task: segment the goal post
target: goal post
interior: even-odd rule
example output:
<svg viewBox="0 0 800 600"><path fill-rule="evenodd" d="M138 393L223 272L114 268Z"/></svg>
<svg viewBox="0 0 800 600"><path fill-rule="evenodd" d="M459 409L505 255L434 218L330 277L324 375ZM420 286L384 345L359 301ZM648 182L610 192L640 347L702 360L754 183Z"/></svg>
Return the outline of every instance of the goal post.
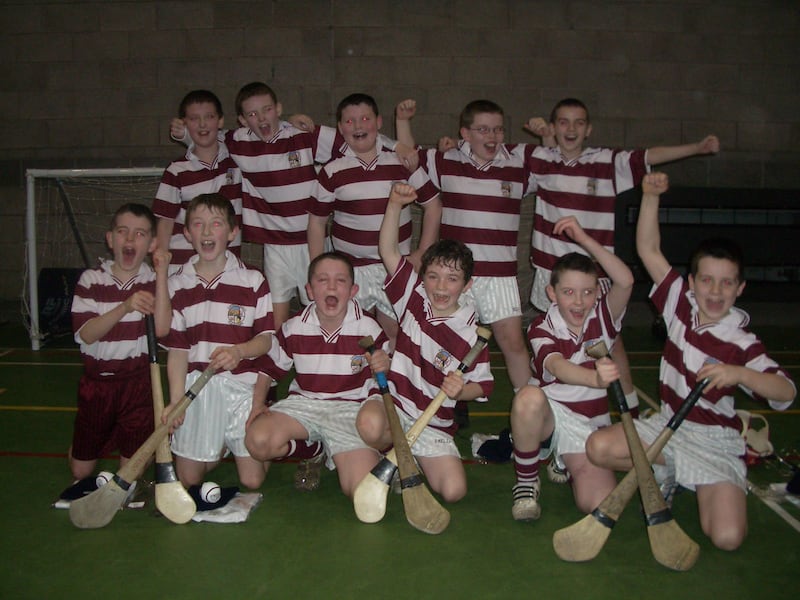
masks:
<svg viewBox="0 0 800 600"><path fill-rule="evenodd" d="M108 228L110 218L118 207L129 202L137 202L150 206L154 199L164 168L138 168L44 169L26 169L25 266L23 272L22 307L23 319L28 329L32 350L39 350L45 339L62 332L65 319L69 319L71 297L77 277L83 269L95 266L99 257L108 256L105 246L105 232Z"/></svg>

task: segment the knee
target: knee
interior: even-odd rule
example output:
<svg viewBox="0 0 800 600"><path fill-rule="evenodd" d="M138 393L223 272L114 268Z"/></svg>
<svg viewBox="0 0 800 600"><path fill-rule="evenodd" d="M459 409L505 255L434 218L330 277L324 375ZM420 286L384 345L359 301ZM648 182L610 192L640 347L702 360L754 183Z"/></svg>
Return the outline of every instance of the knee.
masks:
<svg viewBox="0 0 800 600"><path fill-rule="evenodd" d="M729 551L733 551L739 548L743 542L747 533L746 528L731 526L721 527L717 526L706 532L715 547L721 550Z"/></svg>
<svg viewBox="0 0 800 600"><path fill-rule="evenodd" d="M356 418L356 427L359 434L365 443L373 447L379 447L385 428L385 424L380 411L376 411L365 405L359 412Z"/></svg>
<svg viewBox="0 0 800 600"><path fill-rule="evenodd" d="M608 436L603 435L603 432L599 430L590 434L585 443L585 449L587 457L591 463L597 466L604 466L611 451L611 445Z"/></svg>
<svg viewBox="0 0 800 600"><path fill-rule="evenodd" d="M512 400L511 415L513 419L525 422L537 419L542 415L545 409L549 406L545 395L540 388L533 386L525 386L519 390Z"/></svg>
<svg viewBox="0 0 800 600"><path fill-rule="evenodd" d="M444 484L439 492L445 502L452 503L459 501L466 495L467 490L466 481L450 480L444 482Z"/></svg>
<svg viewBox="0 0 800 600"><path fill-rule="evenodd" d="M264 422L257 419L247 430L244 442L247 450L251 457L259 461L265 461L272 458L272 446L270 433Z"/></svg>
<svg viewBox="0 0 800 600"><path fill-rule="evenodd" d="M245 473L239 473L239 482L245 487L252 490L258 490L264 482L266 474L266 470L261 470L261 472Z"/></svg>

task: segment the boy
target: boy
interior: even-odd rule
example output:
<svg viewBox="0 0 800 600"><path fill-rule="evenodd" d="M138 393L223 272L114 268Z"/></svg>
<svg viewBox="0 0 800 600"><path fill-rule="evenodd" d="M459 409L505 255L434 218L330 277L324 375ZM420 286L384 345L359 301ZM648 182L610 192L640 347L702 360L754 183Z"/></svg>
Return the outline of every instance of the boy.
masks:
<svg viewBox="0 0 800 600"><path fill-rule="evenodd" d="M172 162L165 170L153 204L153 211L158 218L158 246L166 251L168 247L172 254L172 272L191 258L195 251L184 236L185 210L191 200L200 194L218 192L233 203L239 223L242 215L242 191L240 170L230 156L227 147L217 138L224 121L221 102L215 94L206 90L195 90L188 93L181 101L178 113L188 135L190 143L184 158ZM241 235L237 235L229 247L238 257L241 245Z"/></svg>
<svg viewBox="0 0 800 600"><path fill-rule="evenodd" d="M553 231L555 235L566 235L594 258L611 279L611 288L604 294L598 284L598 269L592 259L580 253L567 253L555 263L546 291L551 302L550 308L530 325L528 335L533 351L532 363L536 385L527 386L518 392L512 403L511 422L516 483L513 489L512 515L515 520L526 521L538 519L541 512L539 474L540 464L552 453L561 459L571 474L574 499L578 508L587 513L594 509L616 485L613 471L596 467L588 461L585 452L585 441L593 430L610 425L607 386L619 377L617 366L607 358L596 360L586 354L585 347L602 340L610 347L621 328L621 322L633 287L633 275L623 262L597 242L582 229L575 217L566 217L556 222Z"/></svg>
<svg viewBox="0 0 800 600"><path fill-rule="evenodd" d="M658 220L659 196L668 189L668 177L661 172L644 176L642 201L636 230L637 252L654 283L650 297L665 320L668 334L660 369L661 412L635 424L644 444L650 444L696 383L707 377L709 381L700 399L656 462L674 472L674 480L683 487L696 491L701 527L718 549L733 550L740 546L747 532L745 443L741 435L741 422L734 411L734 391L739 387L754 397L767 401L772 409L785 410L795 398L797 388L783 369L768 356L761 341L745 328L750 320L747 314L733 305L745 287L741 251L729 240L714 239L703 241L692 256L687 283L669 264L661 251ZM627 445L620 424L592 434L587 443L587 452L592 463L619 471L631 467Z"/></svg>
<svg viewBox="0 0 800 600"><path fill-rule="evenodd" d="M441 238L460 241L471 249L475 262L474 276L468 295L474 302L479 321L492 327L494 337L503 354L514 391L527 384L531 376L528 354L522 332L522 313L517 277L517 243L522 199L527 193L530 174L525 164L526 145L504 144L504 111L497 103L487 100L476 100L464 106L459 119L461 140L453 146L447 138L444 152L431 149L420 151L420 162L441 194L442 209ZM402 105L404 119L398 120L398 134L406 130L399 125L407 120L411 107Z"/></svg>
<svg viewBox="0 0 800 600"><path fill-rule="evenodd" d="M357 292L352 265L346 256L333 252L320 254L310 263L306 291L312 302L297 315L289 319L277 333L268 354L269 374L276 379L282 378L294 367L296 376L290 385L288 397L272 405L248 426L245 443L253 458L265 461L291 455L297 439L323 443L330 460L337 470L342 491L350 498L356 487L378 461L380 455L362 441L355 427L356 417L362 401L366 398L371 387L371 373L359 341L366 335L372 336L380 348L387 339L380 326L371 316L363 312L354 298Z"/></svg>
<svg viewBox="0 0 800 600"><path fill-rule="evenodd" d="M165 410L165 415L206 367L211 366L219 369L187 410L172 439L178 476L185 487L201 484L206 473L216 466L227 448L233 453L241 483L248 488L259 488L266 474L262 463L251 458L244 444L245 424L252 415L262 410L267 388L254 392L258 371L254 359L268 352L274 328L271 311L271 300L267 283L260 271L248 268L226 248L239 232L236 217L230 202L220 194L203 194L192 200L187 208L185 234L197 254L168 280L173 312L171 331L162 344L169 350L167 364L171 403Z"/></svg>
<svg viewBox="0 0 800 600"><path fill-rule="evenodd" d="M400 251L398 232L403 207L416 199L415 189L409 184L396 183L392 188L380 232L380 254L388 274L385 285L387 295L400 319L400 329L388 376L388 382L404 429L408 429L421 414L441 388L448 398L411 448L431 487L448 502L455 502L466 494L466 477L460 455L452 436L454 432L453 409L456 401L485 401L492 390L493 382L488 360L488 350L484 349L470 370L461 377L453 370L477 340L475 312L470 302L460 303L461 294L470 288L473 263L471 253L466 246L451 240L441 240L430 247L422 256L419 276ZM386 449L392 441L383 402L371 399L364 403L358 416L357 426L362 439L374 448ZM370 358L373 366L386 360L385 353L378 351Z"/></svg>
<svg viewBox="0 0 800 600"><path fill-rule="evenodd" d="M424 215L418 249L409 257L416 265L420 256L438 237L441 207L438 195L422 169L418 168L410 175L397 153L385 147L378 135L382 122L375 99L365 94L355 93L344 98L337 107L338 128L348 145L343 156L325 165L319 174L314 196L309 209L308 238L309 255L312 259L324 251L328 218L333 215L330 237L333 248L347 255L355 266L355 282L360 286L356 299L365 310L377 309L377 317L393 344L397 331L397 318L382 289L386 273L378 253L378 236L392 184L397 181L407 181L418 190L418 204L422 206ZM409 255L412 231L410 209L401 207L399 244L402 253Z"/></svg>
<svg viewBox="0 0 800 600"><path fill-rule="evenodd" d="M340 133L334 128L324 126L305 128L302 116L289 117L288 122L281 119L282 107L274 90L264 82L250 82L237 92L235 103L240 128L225 132L223 137L233 159L242 171L244 179L243 204L243 235L247 241L263 244L264 272L269 282L276 328L289 317L291 299L297 297L302 304L309 304L305 292L305 278L309 262L306 234L308 222L308 206L317 177L316 164L322 164L341 156L346 145ZM178 139L183 139L185 131L181 122L172 122L171 134ZM394 147L394 143L383 137L384 144Z"/></svg>
<svg viewBox="0 0 800 600"><path fill-rule="evenodd" d="M168 253L156 251L156 220L149 208L140 204L125 204L116 210L105 240L114 258L102 262L99 268L82 272L76 288L72 306L72 318L75 340L80 346L84 369L79 385L78 406L69 458L72 475L76 480L83 480L94 472L98 458L114 447L120 448L120 466L124 464L153 431L153 410L144 315L154 314L157 334L164 335L169 329L170 307L167 283ZM149 253L153 253L155 272L144 262Z"/></svg>
<svg viewBox="0 0 800 600"><path fill-rule="evenodd" d="M592 130L588 109L581 100L566 97L557 103L550 114L550 134L555 136L556 147L535 147L527 162L535 181L536 199L531 248L531 263L535 271L530 301L539 311L546 311L551 304L545 291L556 258L570 252L586 253L582 248L565 237L553 234L553 225L563 216L574 215L587 232L610 252L614 252L615 206L616 196L638 185L650 166L673 161L696 155L713 154L719 152L719 141L713 134L696 143L643 150L624 151L605 148L584 147ZM612 355L621 370L621 380L628 404L634 413L638 414L638 398L634 389L622 339L614 344ZM601 286L607 287L609 281L601 274ZM541 123L540 118L528 122Z"/></svg>

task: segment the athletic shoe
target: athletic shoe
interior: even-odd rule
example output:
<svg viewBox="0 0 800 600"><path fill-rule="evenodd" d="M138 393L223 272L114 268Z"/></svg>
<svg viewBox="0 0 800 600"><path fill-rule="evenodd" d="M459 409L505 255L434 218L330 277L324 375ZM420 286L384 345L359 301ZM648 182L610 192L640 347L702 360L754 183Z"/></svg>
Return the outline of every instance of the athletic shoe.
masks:
<svg viewBox="0 0 800 600"><path fill-rule="evenodd" d="M512 492L513 497L512 514L515 521L530 521L539 519L541 512L541 508L538 502L540 492L539 481L537 480L531 485L524 485L518 484L513 487Z"/></svg>
<svg viewBox="0 0 800 600"><path fill-rule="evenodd" d="M320 482L321 468L325 459L325 454L322 453L314 458L302 460L299 464L295 473L294 480L294 488L301 491L313 491L319 488Z"/></svg>
<svg viewBox="0 0 800 600"><path fill-rule="evenodd" d="M547 469L548 478L552 483L559 484L563 484L568 483L571 479L571 475L563 464L554 456L548 464Z"/></svg>

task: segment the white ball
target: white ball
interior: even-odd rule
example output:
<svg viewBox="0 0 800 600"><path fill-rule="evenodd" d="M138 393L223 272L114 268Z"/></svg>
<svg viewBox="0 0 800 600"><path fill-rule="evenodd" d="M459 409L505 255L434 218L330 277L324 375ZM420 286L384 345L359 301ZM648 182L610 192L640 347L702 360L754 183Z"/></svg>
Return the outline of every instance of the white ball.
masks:
<svg viewBox="0 0 800 600"><path fill-rule="evenodd" d="M219 501L221 497L221 488L217 483L208 481L202 484L200 491L200 496L202 500L208 503L213 504Z"/></svg>
<svg viewBox="0 0 800 600"><path fill-rule="evenodd" d="M107 483L113 479L114 475L113 473L106 471L101 471L96 478L96 486L99 488L103 486Z"/></svg>

